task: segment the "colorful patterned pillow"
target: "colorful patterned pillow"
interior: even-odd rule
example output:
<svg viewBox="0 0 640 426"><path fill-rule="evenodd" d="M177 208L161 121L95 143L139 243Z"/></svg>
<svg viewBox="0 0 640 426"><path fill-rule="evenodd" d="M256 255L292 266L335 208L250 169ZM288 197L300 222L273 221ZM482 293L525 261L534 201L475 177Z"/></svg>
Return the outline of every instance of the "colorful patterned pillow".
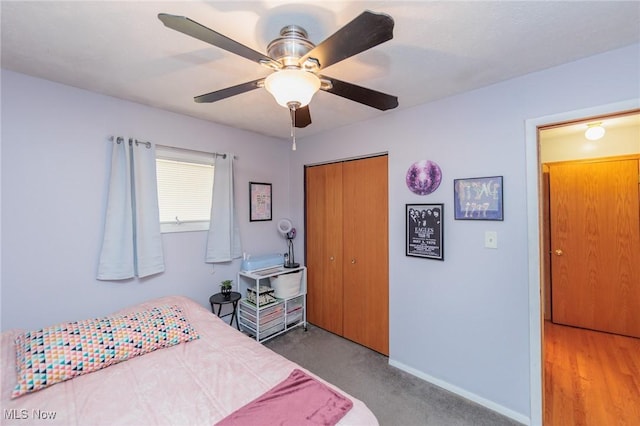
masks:
<svg viewBox="0 0 640 426"><path fill-rule="evenodd" d="M16 364L18 382L12 394L12 398L33 392L80 375L89 373L149 352L199 338L197 333L188 322L178 306L163 305L148 310L125 315L65 323L34 331L23 333L16 338Z"/></svg>

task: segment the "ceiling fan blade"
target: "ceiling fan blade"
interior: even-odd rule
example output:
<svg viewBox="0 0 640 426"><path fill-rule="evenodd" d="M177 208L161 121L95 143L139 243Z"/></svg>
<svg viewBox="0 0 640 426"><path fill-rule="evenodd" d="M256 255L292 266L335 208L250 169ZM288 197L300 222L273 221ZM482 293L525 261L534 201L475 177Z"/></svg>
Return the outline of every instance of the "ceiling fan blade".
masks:
<svg viewBox="0 0 640 426"><path fill-rule="evenodd" d="M342 81L326 76L320 76L321 78L331 82L331 87L322 90L371 107L381 110L386 110L396 108L398 105L398 99L397 97Z"/></svg>
<svg viewBox="0 0 640 426"><path fill-rule="evenodd" d="M198 96L194 97L194 101L197 103L210 103L214 102L233 96L247 92L261 87L261 83L264 79L261 78L256 80L244 83L234 86L223 89Z"/></svg>
<svg viewBox="0 0 640 426"><path fill-rule="evenodd" d="M248 59L259 63L264 62L276 62L270 58L248 47L229 38L206 27L186 17L161 13L157 16L164 24L167 27L190 36Z"/></svg>
<svg viewBox="0 0 640 426"><path fill-rule="evenodd" d="M393 38L394 19L390 16L382 13L375 13L370 11L366 11L361 14L311 50L299 60L299 64L303 64L307 59L312 58L318 60L320 70L343 60L387 41Z"/></svg>
<svg viewBox="0 0 640 426"><path fill-rule="evenodd" d="M306 127L311 124L311 120L310 111L308 105L303 107L297 108L295 111L295 128L302 128Z"/></svg>

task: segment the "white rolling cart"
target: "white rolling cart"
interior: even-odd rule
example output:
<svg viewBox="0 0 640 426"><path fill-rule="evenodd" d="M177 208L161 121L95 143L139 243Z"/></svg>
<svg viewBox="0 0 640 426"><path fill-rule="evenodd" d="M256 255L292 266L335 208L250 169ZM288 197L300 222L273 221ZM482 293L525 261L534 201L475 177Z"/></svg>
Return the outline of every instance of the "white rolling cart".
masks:
<svg viewBox="0 0 640 426"><path fill-rule="evenodd" d="M263 342L297 327L303 327L307 330L306 312L307 274L306 267L287 268L281 266L255 271L240 271L237 276L238 290L242 296L239 306L238 318L241 330L255 338L259 342ZM270 278L275 277L280 279L284 274L300 273L300 280L299 291L282 298L275 298ZM264 304L260 303L260 294L267 294L263 298L272 300ZM250 289L258 290L253 292L255 296L250 299L248 296Z"/></svg>

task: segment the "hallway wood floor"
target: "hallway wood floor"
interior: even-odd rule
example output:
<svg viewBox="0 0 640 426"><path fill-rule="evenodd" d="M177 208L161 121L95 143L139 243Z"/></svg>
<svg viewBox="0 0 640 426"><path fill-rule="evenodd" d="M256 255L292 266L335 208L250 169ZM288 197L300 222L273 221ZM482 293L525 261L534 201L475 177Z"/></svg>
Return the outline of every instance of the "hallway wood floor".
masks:
<svg viewBox="0 0 640 426"><path fill-rule="evenodd" d="M633 338L554 324L545 320L544 332L544 426L640 426L640 339Z"/></svg>

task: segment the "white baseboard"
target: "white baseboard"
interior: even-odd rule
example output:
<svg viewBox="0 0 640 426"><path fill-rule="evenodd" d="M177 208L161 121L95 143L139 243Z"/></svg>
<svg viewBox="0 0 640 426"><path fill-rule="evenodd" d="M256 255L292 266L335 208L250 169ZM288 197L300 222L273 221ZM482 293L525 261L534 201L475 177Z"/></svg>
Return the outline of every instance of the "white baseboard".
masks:
<svg viewBox="0 0 640 426"><path fill-rule="evenodd" d="M530 418L522 414L505 407L492 401L488 400L473 393L441 380L431 376L399 362L389 359L389 364L412 375L422 379L426 381L465 398L481 405L487 408L510 418L525 425L530 425Z"/></svg>

